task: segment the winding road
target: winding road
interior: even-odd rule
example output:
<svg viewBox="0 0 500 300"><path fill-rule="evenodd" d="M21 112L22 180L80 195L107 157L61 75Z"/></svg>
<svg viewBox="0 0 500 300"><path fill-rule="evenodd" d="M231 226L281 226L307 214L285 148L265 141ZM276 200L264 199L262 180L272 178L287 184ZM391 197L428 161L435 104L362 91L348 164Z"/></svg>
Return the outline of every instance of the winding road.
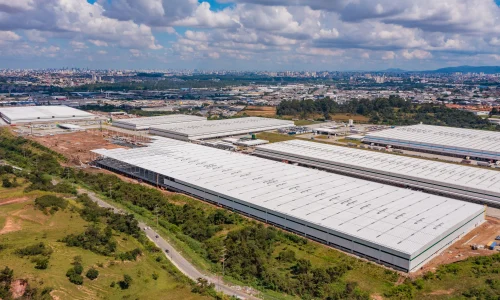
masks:
<svg viewBox="0 0 500 300"><path fill-rule="evenodd" d="M153 229L148 226L144 223L139 221L139 227L144 231L148 238L156 244L156 246L160 248L165 255L172 263L176 267L186 276L195 281L199 278L203 278L215 284L217 290L227 295L236 297L240 299L250 299L255 300L260 299L248 294L241 290L241 287L234 287L218 281L220 280L216 276L203 274L188 261L169 243L164 239ZM86 193L89 197L101 207L110 208L116 213L123 213L123 211L99 198L95 193L85 189L79 188L77 193L82 194Z"/></svg>

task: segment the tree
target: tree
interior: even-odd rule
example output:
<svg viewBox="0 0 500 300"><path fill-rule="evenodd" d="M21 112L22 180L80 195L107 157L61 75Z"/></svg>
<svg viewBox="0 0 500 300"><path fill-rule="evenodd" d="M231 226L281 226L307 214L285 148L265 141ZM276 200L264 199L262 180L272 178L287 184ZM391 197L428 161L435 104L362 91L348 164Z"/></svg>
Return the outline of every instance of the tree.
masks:
<svg viewBox="0 0 500 300"><path fill-rule="evenodd" d="M91 280L95 280L99 275L99 274L98 270L92 267L92 268L89 269L86 274L86 277L90 279Z"/></svg>
<svg viewBox="0 0 500 300"><path fill-rule="evenodd" d="M7 179L9 178L4 178L2 181L2 187L7 188L8 188L12 187L12 183Z"/></svg>
<svg viewBox="0 0 500 300"><path fill-rule="evenodd" d="M124 274L123 276L123 280L120 281L119 284L122 290L123 289L128 289L130 285L132 282L132 278L128 274Z"/></svg>

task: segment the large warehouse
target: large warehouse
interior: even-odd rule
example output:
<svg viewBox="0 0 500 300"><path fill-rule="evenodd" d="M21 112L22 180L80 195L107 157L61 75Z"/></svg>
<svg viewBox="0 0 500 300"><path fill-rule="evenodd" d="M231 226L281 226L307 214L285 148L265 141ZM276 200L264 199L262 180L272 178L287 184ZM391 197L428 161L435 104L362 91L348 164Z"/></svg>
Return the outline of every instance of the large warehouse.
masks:
<svg viewBox="0 0 500 300"><path fill-rule="evenodd" d="M407 272L416 270L459 238L484 221L484 206L378 183L287 164L265 159L170 139L158 138L149 147L132 149L94 150L100 157L96 162L99 166L197 197L340 249Z"/></svg>
<svg viewBox="0 0 500 300"><path fill-rule="evenodd" d="M150 128L150 134L187 141L190 140L199 140L237 135L265 131L294 126L294 122L269 118L251 117L244 118L231 119L189 123L154 126Z"/></svg>
<svg viewBox="0 0 500 300"><path fill-rule="evenodd" d="M484 160L500 160L500 132L487 131L438 126L424 125L414 125L389 129L378 132L370 133L366 135L364 142L372 143L382 145L389 145L400 148L459 157L469 157Z"/></svg>
<svg viewBox="0 0 500 300"><path fill-rule="evenodd" d="M0 107L0 115L3 120L12 125L26 123L50 122L57 121L69 121L92 120L98 117L88 112L65 106L26 106L24 107Z"/></svg>
<svg viewBox="0 0 500 300"><path fill-rule="evenodd" d="M483 168L479 168L402 156L379 152L363 150L299 140L285 141L256 147L254 154L263 157L279 160L285 160L338 173L386 183L395 184L399 186L416 188L457 198L490 205L500 207L500 171Z"/></svg>
<svg viewBox="0 0 500 300"><path fill-rule="evenodd" d="M151 117L138 118L128 119L124 119L113 121L112 125L121 128L132 130L147 130L151 127L161 125L175 124L182 123L201 121L206 121L206 118L197 116L189 115L178 114L174 115L170 115Z"/></svg>

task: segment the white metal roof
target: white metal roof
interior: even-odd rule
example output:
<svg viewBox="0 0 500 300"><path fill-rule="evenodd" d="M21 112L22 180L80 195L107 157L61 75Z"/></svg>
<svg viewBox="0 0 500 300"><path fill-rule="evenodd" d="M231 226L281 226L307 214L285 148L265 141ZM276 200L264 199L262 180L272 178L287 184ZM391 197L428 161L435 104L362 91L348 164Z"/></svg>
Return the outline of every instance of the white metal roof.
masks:
<svg viewBox="0 0 500 300"><path fill-rule="evenodd" d="M456 150L462 150L471 152L469 155L476 153L481 156L481 154L491 154L500 159L500 132L478 130L449 127L425 125L419 125L407 126L388 129L378 132L366 134L365 141L372 142L376 142L382 138L389 143L392 139L396 142L411 142L417 144L433 146L437 150L442 147L441 151L446 152Z"/></svg>
<svg viewBox="0 0 500 300"><path fill-rule="evenodd" d="M263 149L298 157L305 157L312 160L326 161L330 163L347 165L353 168L366 169L372 170L375 173L382 173L429 182L439 183L441 185L453 187L460 186L465 190L472 189L480 190L487 194L495 193L500 195L500 172L494 170L483 168L477 168L455 164L446 163L432 160L427 160L384 153L304 141L296 140L270 144L257 147L257 150Z"/></svg>
<svg viewBox="0 0 500 300"><path fill-rule="evenodd" d="M178 124L152 126L151 129L161 132L166 132L195 138L197 137L202 138L206 136L217 136L239 134L242 132L259 131L268 130L292 126L294 125L293 121L282 120L269 118L253 117L248 117L244 118L218 120L203 122L197 122Z"/></svg>
<svg viewBox="0 0 500 300"><path fill-rule="evenodd" d="M206 121L206 118L198 116L178 114L170 115L150 117L139 118L127 119L122 119L114 121L113 124L114 125L124 124L132 127L136 127L138 129L142 129L142 128L146 129L152 126L157 125L170 124L187 122L202 121Z"/></svg>
<svg viewBox="0 0 500 300"><path fill-rule="evenodd" d="M210 191L290 216L403 253L414 254L435 242L448 230L459 223L482 212L484 208L479 205L363 180L291 165L237 153L220 150L170 139L157 138L150 147L132 149L94 150L96 153L143 168Z"/></svg>
<svg viewBox="0 0 500 300"><path fill-rule="evenodd" d="M18 122L35 121L39 120L56 119L86 118L91 118L96 116L93 114L67 106L26 106L24 107L0 107L0 112L5 118L9 120L13 123Z"/></svg>

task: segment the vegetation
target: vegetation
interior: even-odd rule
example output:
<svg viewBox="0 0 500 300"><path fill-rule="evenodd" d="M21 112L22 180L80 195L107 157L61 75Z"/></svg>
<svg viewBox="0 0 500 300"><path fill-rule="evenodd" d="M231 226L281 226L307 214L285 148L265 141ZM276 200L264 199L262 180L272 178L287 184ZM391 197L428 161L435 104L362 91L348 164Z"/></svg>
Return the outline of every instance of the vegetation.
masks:
<svg viewBox="0 0 500 300"><path fill-rule="evenodd" d="M94 280L98 278L99 274L98 270L92 267L92 268L89 269L86 274L86 277L91 280Z"/></svg>
<svg viewBox="0 0 500 300"><path fill-rule="evenodd" d="M498 128L487 120L477 116L470 112L454 109L450 109L443 105L428 104L415 104L396 96L390 96L389 99L381 98L373 100L363 99L353 99L345 103L340 104L327 97L316 101L310 100L300 100L282 101L277 108L277 114L280 116L299 116L304 119L311 115L321 114L325 120L330 120L332 114L341 113L357 114L368 117L371 123L391 125L410 125L422 122L429 125L439 125L457 127L494 130Z"/></svg>
<svg viewBox="0 0 500 300"><path fill-rule="evenodd" d="M59 197L52 195L45 195L35 199L35 207L45 212L49 211L52 215L60 209L65 210L68 204L66 200L60 197Z"/></svg>

